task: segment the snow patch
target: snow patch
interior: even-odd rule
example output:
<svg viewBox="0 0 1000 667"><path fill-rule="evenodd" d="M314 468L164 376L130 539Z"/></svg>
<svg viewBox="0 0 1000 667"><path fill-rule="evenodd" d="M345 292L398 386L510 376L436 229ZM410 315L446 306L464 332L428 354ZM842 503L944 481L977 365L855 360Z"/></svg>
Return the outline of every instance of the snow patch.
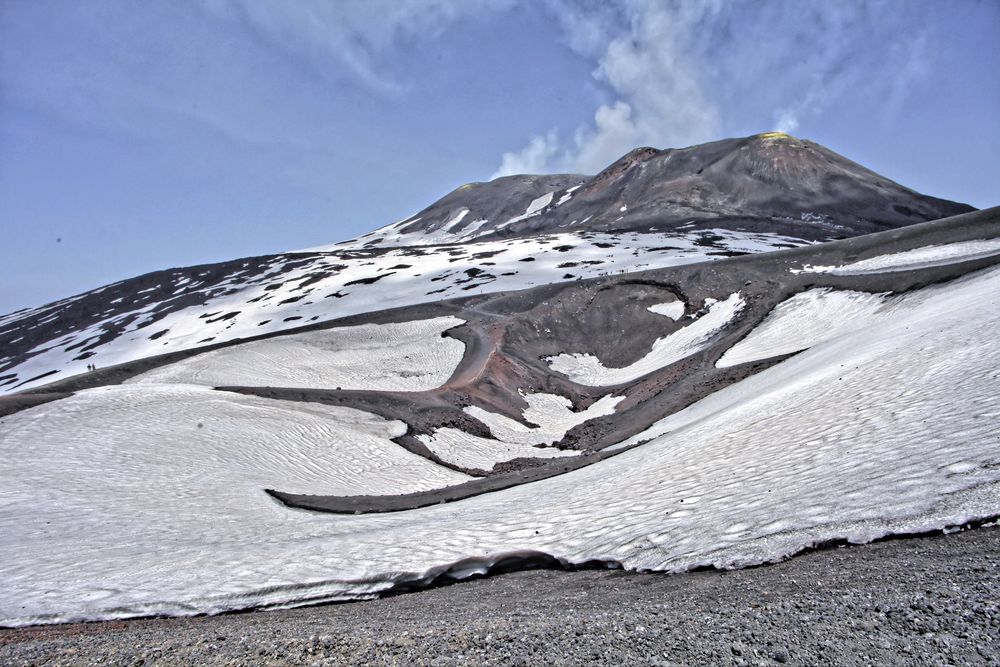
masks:
<svg viewBox="0 0 1000 667"><path fill-rule="evenodd" d="M494 439L483 438L449 427L436 430L432 435L422 435L417 438L444 461L465 468L491 470L495 464L519 458L541 458L576 455L581 452L545 447L563 439L569 430L592 419L612 414L624 396L604 396L586 409L574 413L572 403L568 398L552 394L536 393L522 395L528 406L523 413L524 419L536 425L531 427L502 415L485 410L477 406L467 406L464 411L488 427Z"/></svg>
<svg viewBox="0 0 1000 667"><path fill-rule="evenodd" d="M813 266L807 265L801 269L791 269L793 273L805 272L824 273L840 275L859 275L875 273L903 271L927 268L984 258L1000 253L1000 237L995 239L966 241L924 247L901 252L882 255L844 265Z"/></svg>
<svg viewBox="0 0 1000 667"><path fill-rule="evenodd" d="M522 215L516 216L497 226L496 229L498 230L520 221L539 215L542 210L551 203L555 192L549 192L533 200Z"/></svg>
<svg viewBox="0 0 1000 667"><path fill-rule="evenodd" d="M675 321L679 320L685 313L685 305L683 301L677 300L651 306L647 310L650 312L664 316Z"/></svg>
<svg viewBox="0 0 1000 667"><path fill-rule="evenodd" d="M456 225L460 223L469 212L469 208L463 208L461 211L439 228L438 232L447 233Z"/></svg>
<svg viewBox="0 0 1000 667"><path fill-rule="evenodd" d="M568 431L578 425L598 417L613 414L618 403L624 400L624 396L604 396L584 410L574 413L572 402L567 398L555 394L536 393L522 396L529 406L523 412L524 419L538 426L533 428L500 414L487 411L477 406L468 406L463 411L485 424L495 438L507 443L533 445L552 444L562 439Z"/></svg>
<svg viewBox="0 0 1000 667"><path fill-rule="evenodd" d="M556 207L560 206L568 201L572 198L572 194L584 184L580 184L567 189L561 197L555 204Z"/></svg>
<svg viewBox="0 0 1000 667"><path fill-rule="evenodd" d="M506 442L500 440L475 436L459 429L446 427L438 429L431 435L420 435L416 438L442 460L448 463L468 469L490 471L496 464L520 458L548 458L579 455L577 451Z"/></svg>

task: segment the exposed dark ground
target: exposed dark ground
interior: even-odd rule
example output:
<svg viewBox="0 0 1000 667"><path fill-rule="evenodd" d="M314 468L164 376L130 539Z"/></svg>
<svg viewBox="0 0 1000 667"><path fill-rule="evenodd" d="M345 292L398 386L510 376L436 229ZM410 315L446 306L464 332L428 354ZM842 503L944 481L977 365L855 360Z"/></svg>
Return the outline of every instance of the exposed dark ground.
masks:
<svg viewBox="0 0 1000 667"><path fill-rule="evenodd" d="M630 574L617 571L564 572L547 570L522 572L367 602L210 617L155 619L0 630L0 665L106 664L113 665L387 664L451 664L848 665L1000 665L1000 528L992 527L943 536L889 540L863 546L814 551L779 564L730 572L703 571L679 575Z"/></svg>

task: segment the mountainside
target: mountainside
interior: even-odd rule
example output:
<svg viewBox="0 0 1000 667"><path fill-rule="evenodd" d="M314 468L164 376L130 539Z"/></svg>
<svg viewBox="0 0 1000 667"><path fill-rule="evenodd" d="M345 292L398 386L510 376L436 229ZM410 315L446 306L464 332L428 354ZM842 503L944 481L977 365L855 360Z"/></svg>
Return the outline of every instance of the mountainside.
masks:
<svg viewBox="0 0 1000 667"><path fill-rule="evenodd" d="M424 302L718 258L852 236L966 212L972 207L921 195L896 184L812 142L773 133L673 150L636 149L596 176L515 176L464 186L413 217L354 240L302 251L150 273L43 306L0 316L0 393L27 389L84 372L92 363L102 367L284 330L339 317Z"/></svg>
<svg viewBox="0 0 1000 667"><path fill-rule="evenodd" d="M1000 341L1000 207L913 224L914 219L964 206L915 194L817 146L787 137L764 135L675 151L638 150L595 177L514 177L455 192L414 219L354 241L309 250L152 273L0 320L0 471L6 484L0 504L0 626L209 612L366 598L515 567L595 565L659 572L740 567L779 560L817 545L981 524L1000 518ZM597 212L577 228L560 226L570 205ZM499 217L467 231L478 215Z"/></svg>
<svg viewBox="0 0 1000 667"><path fill-rule="evenodd" d="M515 176L465 185L410 218L357 239L366 247L452 242L488 238L510 238L567 230L673 231L679 227L698 229L713 227L783 234L811 240L830 240L902 226L972 211L972 207L916 193L859 165L818 144L777 132L677 149L639 148L629 153L597 175Z"/></svg>

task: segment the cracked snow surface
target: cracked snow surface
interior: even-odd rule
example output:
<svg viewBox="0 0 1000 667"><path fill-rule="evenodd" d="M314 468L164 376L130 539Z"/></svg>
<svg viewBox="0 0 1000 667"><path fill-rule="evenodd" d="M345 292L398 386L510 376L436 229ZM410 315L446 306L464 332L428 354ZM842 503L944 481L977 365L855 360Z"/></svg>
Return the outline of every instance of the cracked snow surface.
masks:
<svg viewBox="0 0 1000 667"><path fill-rule="evenodd" d="M934 529L1000 513L1000 343L1000 270L994 269L936 287L890 316L825 342L701 400L636 437L643 445L566 474L444 505L380 515L338 515L291 511L266 497L261 488L281 484L298 492L387 493L451 483L465 477L408 453L388 440L404 426L357 411L331 419L334 408L237 396L200 387L129 385L92 390L4 417L0 426L0 464L5 481L0 512L5 583L0 599L0 617L5 624L112 618L155 613L184 614L367 597L405 582L421 581L458 562L470 574L510 553L543 552L567 562L610 560L636 570L678 571L702 565L734 567L780 559L815 543L840 538L863 542L891 533ZM29 441L34 455L21 455Z"/></svg>

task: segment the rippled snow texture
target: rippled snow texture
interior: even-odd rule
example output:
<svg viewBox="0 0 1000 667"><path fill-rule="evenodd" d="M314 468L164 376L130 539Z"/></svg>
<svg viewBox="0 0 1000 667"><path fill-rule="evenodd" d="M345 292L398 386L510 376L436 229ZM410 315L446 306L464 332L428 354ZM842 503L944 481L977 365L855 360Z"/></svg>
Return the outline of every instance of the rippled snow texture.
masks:
<svg viewBox="0 0 1000 667"><path fill-rule="evenodd" d="M432 319L390 324L368 324L295 334L240 344L205 353L137 376L130 382L149 383L176 383L215 386L257 386L395 391L419 391L437 388L448 380L463 357L465 344L453 338L440 336L443 331L465 324L463 320L453 317L442 317Z"/></svg>
<svg viewBox="0 0 1000 667"><path fill-rule="evenodd" d="M469 556L492 560L512 551L535 550L574 562L597 558L618 560L627 568L675 571L701 565L740 566L779 558L819 541L840 538L867 540L892 532L932 529L1000 512L1000 270L940 288L910 310L813 348L705 399L665 421L647 444L565 475L453 503L386 515L342 516L285 510L249 486L274 486L296 471L273 472L249 457L241 440L205 452L194 446L163 446L145 436L143 406L102 416L60 400L7 417L0 429L0 452L6 484L0 513L1 616L6 623L113 617L156 612L181 614L364 596ZM107 433L124 445L110 448Z"/></svg>
<svg viewBox="0 0 1000 667"><path fill-rule="evenodd" d="M443 461L470 470L491 471L496 464L520 458L550 458L577 455L581 452L519 443L505 442L500 440L472 435L462 430L450 427L436 429L432 435L418 435L418 439Z"/></svg>
<svg viewBox="0 0 1000 667"><path fill-rule="evenodd" d="M887 307L887 295L852 291L843 291L819 288L797 294L781 303L755 328L743 339L731 348L717 361L716 366L722 368L800 351L816 344L868 326L877 318L892 315L892 309Z"/></svg>
<svg viewBox="0 0 1000 667"><path fill-rule="evenodd" d="M1000 253L1000 238L995 239L966 241L924 247L901 252L882 255L840 266L807 266L801 271L846 275L859 275L863 274L902 271L926 268L983 258Z"/></svg>
<svg viewBox="0 0 1000 667"><path fill-rule="evenodd" d="M634 363L621 368L608 368L595 356L588 354L563 354L547 359L553 371L563 374L572 381L586 386L611 386L630 382L705 349L710 343L713 336L743 309L745 302L740 293L734 293L724 300L712 302L707 313L684 327L655 341L650 352Z"/></svg>

